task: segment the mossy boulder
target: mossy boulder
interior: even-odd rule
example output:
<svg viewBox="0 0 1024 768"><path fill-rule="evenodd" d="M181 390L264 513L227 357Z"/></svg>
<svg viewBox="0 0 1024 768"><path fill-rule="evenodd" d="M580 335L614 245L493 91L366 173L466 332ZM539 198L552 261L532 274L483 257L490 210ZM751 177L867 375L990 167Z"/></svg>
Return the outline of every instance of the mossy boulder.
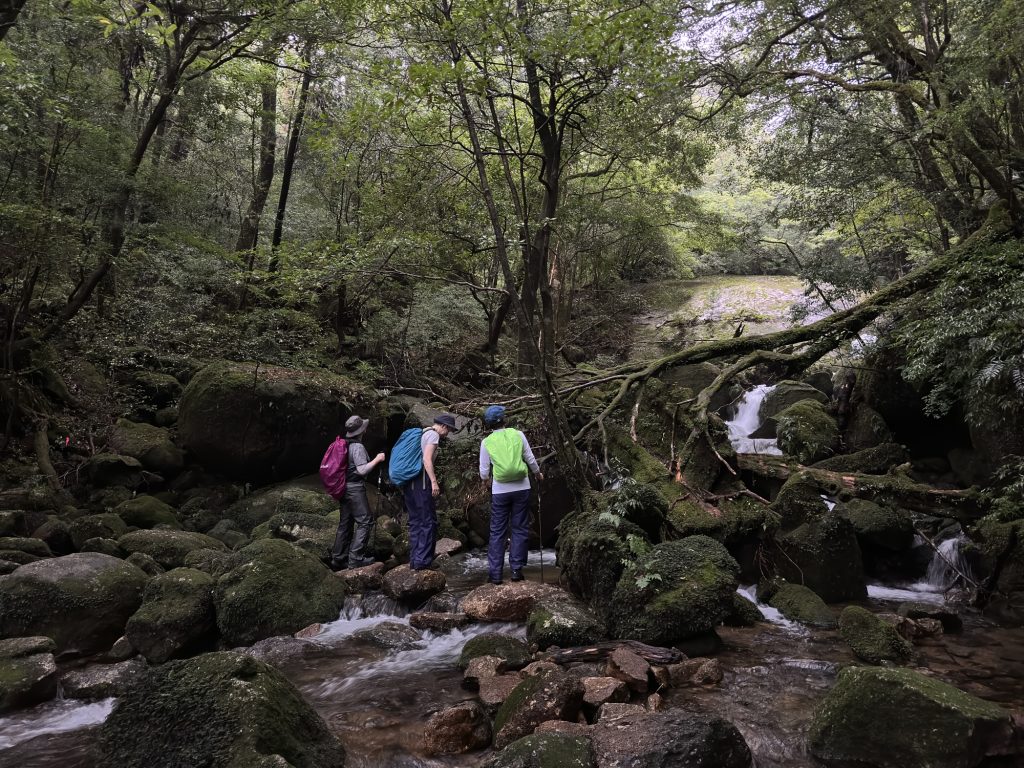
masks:
<svg viewBox="0 0 1024 768"><path fill-rule="evenodd" d="M217 581L215 596L217 624L225 643L235 646L248 645L265 638L293 633L313 623L324 623L338 619L346 594L344 583L315 557L280 539L265 539L253 543L233 554L228 571Z"/></svg>
<svg viewBox="0 0 1024 768"><path fill-rule="evenodd" d="M800 471L791 475L783 485L771 506L774 512L778 515L780 524L784 528L792 528L800 525L809 520L816 519L828 511L820 489L808 473Z"/></svg>
<svg viewBox="0 0 1024 768"><path fill-rule="evenodd" d="M743 627L754 626L757 622L764 621L764 616L756 604L743 595L738 593L734 593L733 598L733 605L731 613L724 619L725 623L730 626Z"/></svg>
<svg viewBox="0 0 1024 768"><path fill-rule="evenodd" d="M808 522L792 530L776 536L773 561L780 576L793 583L803 583L827 602L834 602L865 599L867 592L862 557L855 530L850 522L841 516L830 514Z"/></svg>
<svg viewBox="0 0 1024 768"><path fill-rule="evenodd" d="M529 643L543 650L551 646L567 647L584 645L600 641L605 637L604 627L591 610L569 596L561 596L541 597L527 618L527 638Z"/></svg>
<svg viewBox="0 0 1024 768"><path fill-rule="evenodd" d="M845 445L849 449L857 452L875 447L893 441L893 435L884 418L873 408L865 402L858 402L854 407L845 427L843 435Z"/></svg>
<svg viewBox="0 0 1024 768"><path fill-rule="evenodd" d="M127 553L142 552L150 556L166 570L184 566L186 556L194 550L209 549L223 552L226 548L222 542L200 533L185 531L162 529L140 530L125 534L117 540L118 545Z"/></svg>
<svg viewBox="0 0 1024 768"><path fill-rule="evenodd" d="M180 768L184 766L222 766L226 768L268 768L287 765L296 768L345 768L344 748L294 686L275 668L254 658L231 652L220 652L157 666L122 696L100 731L98 747L100 763L125 768Z"/></svg>
<svg viewBox="0 0 1024 768"><path fill-rule="evenodd" d="M511 670L520 669L530 663L531 659L529 650L524 642L509 635L494 632L479 635L466 642L461 651L458 664L461 669L466 669L473 659L483 656L492 656L504 660L506 668Z"/></svg>
<svg viewBox="0 0 1024 768"><path fill-rule="evenodd" d="M637 525L626 522L616 525L601 516L598 511L587 511L566 517L560 525L560 533L556 547L561 574L571 591L586 601L603 615L607 610L607 596L612 593L624 568L623 563L629 556L629 548L625 540L629 534L644 539L644 533Z"/></svg>
<svg viewBox="0 0 1024 768"><path fill-rule="evenodd" d="M99 553L79 553L23 565L0 581L0 637L45 636L54 640L58 652L84 654L105 651L122 634L127 620L139 607L148 576L138 568L119 559Z"/></svg>
<svg viewBox="0 0 1024 768"><path fill-rule="evenodd" d="M850 453L835 456L816 462L813 468L837 472L868 474L886 474L891 468L905 463L910 460L909 453L904 446L891 442L887 442Z"/></svg>
<svg viewBox="0 0 1024 768"><path fill-rule="evenodd" d="M251 494L228 507L222 516L235 522L240 531L248 533L256 527L276 516L297 513L322 517L339 510L338 502L322 491L285 485L280 485Z"/></svg>
<svg viewBox="0 0 1024 768"><path fill-rule="evenodd" d="M804 585L788 583L783 583L768 600L769 604L780 611L786 618L813 627L832 628L836 626L836 618L834 613L816 593Z"/></svg>
<svg viewBox="0 0 1024 768"><path fill-rule="evenodd" d="M183 394L179 406L178 429L180 441L208 467L236 478L264 482L270 479L292 477L317 467L325 449L351 412L351 404L370 395L359 385L344 377L322 370L296 370L279 367L219 361L206 367L193 377Z"/></svg>
<svg viewBox="0 0 1024 768"><path fill-rule="evenodd" d="M35 559L47 558L54 556L48 545L43 541L39 539L30 537L0 537L0 552L19 552L31 556Z"/></svg>
<svg viewBox="0 0 1024 768"><path fill-rule="evenodd" d="M905 662L913 656L913 649L910 643L900 636L895 626L882 620L862 607L850 605L846 607L840 615L838 627L841 635L858 657L871 664L879 664L883 662Z"/></svg>
<svg viewBox="0 0 1024 768"><path fill-rule="evenodd" d="M582 707L585 691L579 678L556 668L527 677L515 687L501 705L495 717L493 732L495 749L500 750L517 740L531 734L541 723L552 720L562 720L575 721Z"/></svg>
<svg viewBox="0 0 1024 768"><path fill-rule="evenodd" d="M484 768L596 768L596 762L589 738L557 733L534 733L511 743L484 764Z"/></svg>
<svg viewBox="0 0 1024 768"><path fill-rule="evenodd" d="M761 421L777 416L791 406L799 402L809 400L817 402L822 405L827 405L829 401L828 396L808 383L790 380L782 380L767 393L762 401L759 411L759 417Z"/></svg>
<svg viewBox="0 0 1024 768"><path fill-rule="evenodd" d="M152 496L144 495L123 502L115 507L114 512L120 518L129 526L146 529L162 526L177 529L181 528L175 509L169 505Z"/></svg>
<svg viewBox="0 0 1024 768"><path fill-rule="evenodd" d="M126 419L118 419L110 437L110 448L120 454L135 458L146 468L158 473L167 478L177 474L184 468L185 453L173 443L168 430L148 424L132 422Z"/></svg>
<svg viewBox="0 0 1024 768"><path fill-rule="evenodd" d="M96 488L120 487L130 489L138 488L142 484L144 477L144 468L140 461L133 457L110 453L100 453L89 458L82 466L82 472L85 478Z"/></svg>
<svg viewBox="0 0 1024 768"><path fill-rule="evenodd" d="M183 389L181 384L175 376L157 371L141 370L132 373L131 382L147 403L157 407L163 407L177 400L181 397Z"/></svg>
<svg viewBox="0 0 1024 768"><path fill-rule="evenodd" d="M809 464L834 454L839 449L839 430L835 420L818 401L811 400L803 400L788 407L776 415L776 430L779 448L787 455L794 457L803 464Z"/></svg>
<svg viewBox="0 0 1024 768"><path fill-rule="evenodd" d="M633 559L635 564L625 570L611 598L609 628L612 637L637 640L654 645L666 645L713 630L732 611L732 598L737 586L739 567L723 545L707 536L691 536L680 540L662 543Z"/></svg>
<svg viewBox="0 0 1024 768"><path fill-rule="evenodd" d="M102 513L93 515L87 515L71 521L69 527L69 534L75 549L79 551L87 540L95 538L103 538L116 539L127 533L127 524L117 515L113 513Z"/></svg>
<svg viewBox="0 0 1024 768"><path fill-rule="evenodd" d="M336 510L326 515L321 515L298 512L278 514L253 529L252 534L253 540L272 537L292 542L303 540L315 540L317 551L322 552L330 548L334 541L338 527L339 515Z"/></svg>
<svg viewBox="0 0 1024 768"><path fill-rule="evenodd" d="M56 650L53 641L46 637L32 637L0 640L0 713L20 707L30 706L53 698L57 694L59 674L52 652Z"/></svg>
<svg viewBox="0 0 1024 768"><path fill-rule="evenodd" d="M914 535L913 523L909 514L899 509L883 506L867 500L859 499L851 499L837 506L833 511L849 520L853 526L862 549L867 550L880 550L884 552L902 552L912 547Z"/></svg>
<svg viewBox="0 0 1024 768"><path fill-rule="evenodd" d="M752 762L750 751L742 735L736 727L722 718L702 713L672 709L660 712L640 712L607 721L599 721L591 731L592 744L600 766L628 766L632 768L728 768L750 768Z"/></svg>
<svg viewBox="0 0 1024 768"><path fill-rule="evenodd" d="M761 502L747 496L740 496L721 501L717 507L704 506L690 500L685 500L675 503L667 518L679 536L706 535L719 541L732 551L746 543L757 540L774 516L772 510Z"/></svg>
<svg viewBox="0 0 1024 768"><path fill-rule="evenodd" d="M971 529L972 549L977 553L982 571L996 576L994 590L1016 602L1024 603L1024 520L1015 520L1004 522L994 515L984 518Z"/></svg>
<svg viewBox="0 0 1024 768"><path fill-rule="evenodd" d="M841 671L837 682L815 712L808 735L810 753L830 766L870 766L874 768L971 768L982 764L986 757L1020 754L1014 749L1011 714L996 704L982 700L945 683L907 669L851 667Z"/></svg>
<svg viewBox="0 0 1024 768"><path fill-rule="evenodd" d="M209 642L215 630L215 619L213 599L214 578L196 569L178 568L152 578L145 590L142 605L128 621L125 634L131 645L150 662L161 663L177 655L189 652Z"/></svg>

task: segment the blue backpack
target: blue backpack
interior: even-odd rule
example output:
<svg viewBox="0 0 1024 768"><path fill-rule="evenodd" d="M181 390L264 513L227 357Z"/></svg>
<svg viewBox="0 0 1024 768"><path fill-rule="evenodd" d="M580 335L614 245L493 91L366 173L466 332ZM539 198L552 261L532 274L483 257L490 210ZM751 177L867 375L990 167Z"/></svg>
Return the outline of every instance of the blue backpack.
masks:
<svg viewBox="0 0 1024 768"><path fill-rule="evenodd" d="M392 449L389 465L389 476L393 485L400 486L417 477L423 470L421 439L425 430L413 427L404 431Z"/></svg>

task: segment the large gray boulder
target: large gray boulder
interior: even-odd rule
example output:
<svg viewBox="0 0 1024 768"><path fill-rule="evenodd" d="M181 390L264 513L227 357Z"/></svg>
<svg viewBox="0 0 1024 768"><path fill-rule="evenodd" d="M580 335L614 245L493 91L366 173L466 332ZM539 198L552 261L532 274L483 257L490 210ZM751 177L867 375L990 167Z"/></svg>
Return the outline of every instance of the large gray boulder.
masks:
<svg viewBox="0 0 1024 768"><path fill-rule="evenodd" d="M182 445L195 454L206 467L236 478L261 482L306 473L317 466L326 448L351 412L351 404L368 394L355 382L324 370L296 370L273 366L219 361L208 366L194 376L184 391L179 405L178 432Z"/></svg>
<svg viewBox="0 0 1024 768"><path fill-rule="evenodd" d="M46 637L32 637L0 640L0 712L24 706L29 706L48 700L56 695L58 686L58 676L56 664L52 652L56 649L53 641Z"/></svg>
<svg viewBox="0 0 1024 768"><path fill-rule="evenodd" d="M751 768L751 754L742 735L731 723L718 717L679 710L628 715L608 721L601 720L592 728L591 737L598 768Z"/></svg>
<svg viewBox="0 0 1024 768"><path fill-rule="evenodd" d="M132 646L150 662L161 663L181 653L187 652L209 640L215 632L215 617L213 600L214 578L196 569L178 568L152 578L145 590L141 607L128 621L125 634Z"/></svg>
<svg viewBox="0 0 1024 768"><path fill-rule="evenodd" d="M140 552L149 556L165 569L171 569L184 566L187 555L196 550L226 551L226 546L217 539L196 532L161 529L135 531L120 537L117 542L121 549L130 554Z"/></svg>
<svg viewBox="0 0 1024 768"><path fill-rule="evenodd" d="M122 635L127 620L139 607L148 576L138 568L117 558L98 553L78 553L24 565L0 580L0 637L46 636L54 640L58 653L84 654L105 651Z"/></svg>
<svg viewBox="0 0 1024 768"><path fill-rule="evenodd" d="M819 390L807 383L790 380L782 380L764 397L759 410L759 417L762 421L776 416L789 407L803 400L813 400L823 405L829 404L829 397Z"/></svg>
<svg viewBox="0 0 1024 768"><path fill-rule="evenodd" d="M132 422L126 419L118 419L110 437L110 446L117 453L137 459L144 467L166 477L170 477L180 472L184 466L185 453L172 442L168 430L148 424Z"/></svg>
<svg viewBox="0 0 1024 768"><path fill-rule="evenodd" d="M289 525L289 520L297 520L296 515L314 516L323 518L338 511L338 502L322 491L286 485L280 485L258 491L232 504L224 513L224 517L234 522L240 530L247 533L264 523L273 520L283 525Z"/></svg>
<svg viewBox="0 0 1024 768"><path fill-rule="evenodd" d="M345 751L320 717L281 673L264 662L231 651L204 655L155 667L120 699L101 730L98 742L99 764L121 768L181 768L189 766L236 768L345 768Z"/></svg>
<svg viewBox="0 0 1024 768"><path fill-rule="evenodd" d="M584 689L580 679L557 669L527 677L516 686L498 710L494 724L494 747L499 750L520 738L530 735L541 723L551 720L563 720L574 721L580 712L583 703Z"/></svg>

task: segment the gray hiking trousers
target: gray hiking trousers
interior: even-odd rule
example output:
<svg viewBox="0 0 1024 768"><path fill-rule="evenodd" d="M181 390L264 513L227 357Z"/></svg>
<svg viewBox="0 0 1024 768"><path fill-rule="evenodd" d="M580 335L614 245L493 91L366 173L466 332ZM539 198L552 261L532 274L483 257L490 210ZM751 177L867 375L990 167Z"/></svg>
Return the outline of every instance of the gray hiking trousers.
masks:
<svg viewBox="0 0 1024 768"><path fill-rule="evenodd" d="M353 485L346 486L344 497L340 501L340 518L335 541L331 554L333 565L339 568L347 567L367 558L367 547L373 524L373 520L364 484Z"/></svg>

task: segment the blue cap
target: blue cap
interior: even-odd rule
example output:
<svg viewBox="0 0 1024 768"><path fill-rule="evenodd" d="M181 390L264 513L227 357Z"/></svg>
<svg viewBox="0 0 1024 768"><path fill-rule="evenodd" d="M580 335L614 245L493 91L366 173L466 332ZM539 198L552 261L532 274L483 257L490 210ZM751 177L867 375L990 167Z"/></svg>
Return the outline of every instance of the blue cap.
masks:
<svg viewBox="0 0 1024 768"><path fill-rule="evenodd" d="M506 413L505 407L500 405L491 405L485 409L484 416L485 423L492 424L500 423L504 420Z"/></svg>

